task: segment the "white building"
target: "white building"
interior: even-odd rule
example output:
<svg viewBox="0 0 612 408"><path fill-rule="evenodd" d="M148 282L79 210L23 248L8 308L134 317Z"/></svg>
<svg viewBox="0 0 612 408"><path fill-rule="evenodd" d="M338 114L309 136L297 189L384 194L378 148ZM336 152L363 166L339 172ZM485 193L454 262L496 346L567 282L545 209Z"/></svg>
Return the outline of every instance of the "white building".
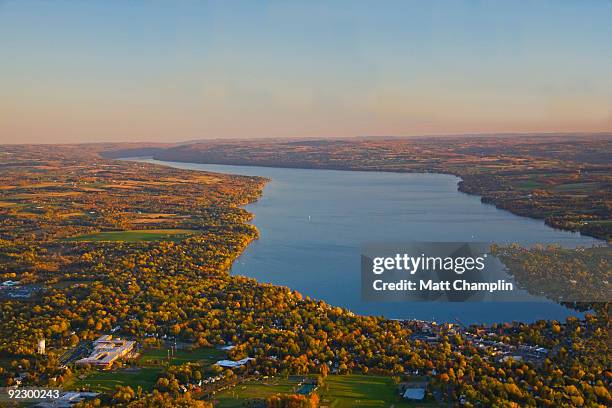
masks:
<svg viewBox="0 0 612 408"><path fill-rule="evenodd" d="M90 356L76 361L76 365L90 365L103 368L110 368L115 361L130 354L133 350L135 345L135 341L129 341L118 338L113 338L112 335L104 335L93 342L94 348Z"/></svg>
<svg viewBox="0 0 612 408"><path fill-rule="evenodd" d="M250 361L255 360L256 359L248 357L237 361L227 360L220 360L216 362L216 365L226 368L233 368L241 366L246 364Z"/></svg>

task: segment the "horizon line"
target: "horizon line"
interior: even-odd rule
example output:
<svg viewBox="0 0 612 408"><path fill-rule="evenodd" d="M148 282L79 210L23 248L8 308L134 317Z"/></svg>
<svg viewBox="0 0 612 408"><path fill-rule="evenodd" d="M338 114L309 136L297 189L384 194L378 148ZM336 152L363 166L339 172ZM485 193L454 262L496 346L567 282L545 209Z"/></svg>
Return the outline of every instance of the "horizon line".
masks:
<svg viewBox="0 0 612 408"><path fill-rule="evenodd" d="M182 145L206 142L232 141L236 142L241 141L247 142L260 141L282 141L289 140L294 141L343 140L366 139L383 139L454 138L504 137L528 137L532 136L543 137L567 136L580 137L607 136L612 136L612 130L607 131L566 131L560 132L556 131L536 132L484 132L450 133L419 134L407 135L368 135L346 136L280 136L258 137L204 137L196 139L188 139L180 141L168 142L146 140L140 141L104 141L82 142L32 142L28 143L18 142L2 142L0 145L23 146L51 145L62 146L91 145L118 144L129 144L166 145Z"/></svg>

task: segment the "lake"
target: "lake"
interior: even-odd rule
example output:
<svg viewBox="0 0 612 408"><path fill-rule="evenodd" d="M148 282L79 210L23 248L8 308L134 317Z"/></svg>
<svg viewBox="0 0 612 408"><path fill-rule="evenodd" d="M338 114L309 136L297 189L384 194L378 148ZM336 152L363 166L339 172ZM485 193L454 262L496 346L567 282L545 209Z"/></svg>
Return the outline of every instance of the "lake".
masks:
<svg viewBox="0 0 612 408"><path fill-rule="evenodd" d="M517 242L527 246L537 243L556 243L566 247L589 246L602 242L574 233L552 229L539 220L520 217L480 202L480 198L457 191L458 178L450 175L298 169L165 162L149 159L140 160L179 168L234 174L263 176L272 179L265 187L262 198L244 208L255 214L254 223L261 232L260 239L252 243L233 265L232 273L252 277L259 281L287 286L315 299L321 299L333 305L345 307L358 314L383 315L388 318L451 321L458 319L465 323L485 323L515 321L531 322L540 319L563 319L576 313L552 302L524 303L440 303L436 302L392 303L363 302L361 298L360 251L362 245L372 243L421 241L496 242L500 243Z"/></svg>

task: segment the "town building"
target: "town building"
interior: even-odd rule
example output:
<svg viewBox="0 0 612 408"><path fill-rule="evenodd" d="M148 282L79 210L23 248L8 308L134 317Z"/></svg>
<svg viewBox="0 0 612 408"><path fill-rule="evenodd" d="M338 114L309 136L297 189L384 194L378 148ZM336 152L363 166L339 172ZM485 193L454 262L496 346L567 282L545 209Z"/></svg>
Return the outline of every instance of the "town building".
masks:
<svg viewBox="0 0 612 408"><path fill-rule="evenodd" d="M115 338L111 335L103 335L93 343L94 349L88 357L76 361L76 365L89 365L105 369L111 368L112 364L119 359L130 355L134 349L135 345L135 341L128 341L124 339Z"/></svg>

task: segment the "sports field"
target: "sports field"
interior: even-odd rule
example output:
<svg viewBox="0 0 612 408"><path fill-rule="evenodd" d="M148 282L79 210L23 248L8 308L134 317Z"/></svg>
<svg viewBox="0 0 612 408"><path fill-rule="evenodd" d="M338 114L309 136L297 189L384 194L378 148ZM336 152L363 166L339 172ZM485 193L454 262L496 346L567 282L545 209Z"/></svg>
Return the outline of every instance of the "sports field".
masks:
<svg viewBox="0 0 612 408"><path fill-rule="evenodd" d="M206 348L198 348L191 351L183 349L178 349L175 354L168 359L168 347L163 347L161 348L153 348L144 350L138 360L138 365L147 366L165 365L169 360L172 365L184 364L188 362L201 363L204 365L212 364L221 359L226 358L226 353L222 350L210 347Z"/></svg>
<svg viewBox="0 0 612 408"><path fill-rule="evenodd" d="M329 375L324 384L319 390L321 405L337 408L364 407L389 407L393 406L397 408L402 407L433 407L438 406L434 403L413 403L406 401L399 396L398 389L391 378L384 376L362 375Z"/></svg>
<svg viewBox="0 0 612 408"><path fill-rule="evenodd" d="M398 408L409 407L438 407L435 401L428 401L423 403L409 402L402 399L398 394L397 387L390 377L367 375L329 375L322 386L316 390L320 397L321 405L333 408L368 407L394 407ZM215 399L216 407L225 408L236 408L245 406L250 399L265 399L272 395L279 393L295 393L297 385L296 381L289 379L273 378L266 380L247 382L218 394Z"/></svg>
<svg viewBox="0 0 612 408"><path fill-rule="evenodd" d="M155 367L143 367L141 368L129 368L107 371L97 371L87 376L86 378L77 380L71 385L70 389L76 389L85 388L100 392L113 392L116 385L130 385L135 391L139 385L143 390L148 391L152 390L162 369Z"/></svg>
<svg viewBox="0 0 612 408"><path fill-rule="evenodd" d="M276 377L268 379L243 383L217 394L215 398L215 407L220 408L240 408L244 407L247 401L255 399L265 399L272 395L279 393L292 393L297 386L297 382L293 380Z"/></svg>

